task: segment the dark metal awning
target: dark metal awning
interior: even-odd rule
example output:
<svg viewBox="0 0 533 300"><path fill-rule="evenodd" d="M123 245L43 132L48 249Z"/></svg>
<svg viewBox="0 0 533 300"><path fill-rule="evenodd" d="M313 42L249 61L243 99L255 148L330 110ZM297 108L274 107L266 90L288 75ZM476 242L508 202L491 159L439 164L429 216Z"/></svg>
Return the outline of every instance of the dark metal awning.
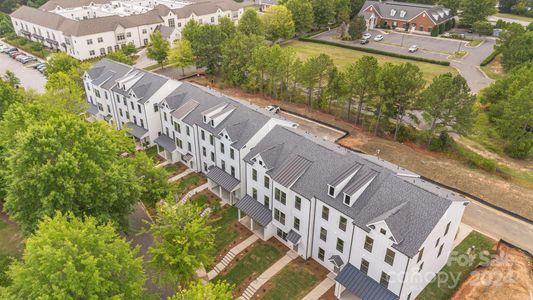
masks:
<svg viewBox="0 0 533 300"><path fill-rule="evenodd" d="M184 155L182 155L182 157L183 161L188 162L193 158L193 155L189 153L188 153Z"/></svg>
<svg viewBox="0 0 533 300"><path fill-rule="evenodd" d="M329 259L329 261L333 263L335 266L340 268L341 267L345 264L344 263L342 259L339 255L332 255Z"/></svg>
<svg viewBox="0 0 533 300"><path fill-rule="evenodd" d="M362 299L369 300L397 300L399 297L373 279L352 265L348 263L339 273L335 279L340 284L356 296Z"/></svg>
<svg viewBox="0 0 533 300"><path fill-rule="evenodd" d="M166 150L170 152L172 152L176 150L176 145L172 139L166 135L162 134L154 140L155 143L162 147Z"/></svg>
<svg viewBox="0 0 533 300"><path fill-rule="evenodd" d="M302 236L295 231L291 229L287 235L286 239L292 243L292 244L296 244L300 241L301 237Z"/></svg>
<svg viewBox="0 0 533 300"><path fill-rule="evenodd" d="M145 138L144 137L147 135L148 131L148 130L135 124L130 122L126 124L129 129L131 129L129 133L133 136L139 139Z"/></svg>
<svg viewBox="0 0 533 300"><path fill-rule="evenodd" d="M220 168L215 166L212 166L207 174L208 179L209 179L214 182L220 186L225 190L231 192L235 190L239 185L240 181L224 171Z"/></svg>
<svg viewBox="0 0 533 300"><path fill-rule="evenodd" d="M112 120L112 115L109 114L105 116L104 119L104 120L108 121Z"/></svg>
<svg viewBox="0 0 533 300"><path fill-rule="evenodd" d="M234 205L247 215L261 226L265 226L272 222L272 212L266 207L248 195L246 195Z"/></svg>

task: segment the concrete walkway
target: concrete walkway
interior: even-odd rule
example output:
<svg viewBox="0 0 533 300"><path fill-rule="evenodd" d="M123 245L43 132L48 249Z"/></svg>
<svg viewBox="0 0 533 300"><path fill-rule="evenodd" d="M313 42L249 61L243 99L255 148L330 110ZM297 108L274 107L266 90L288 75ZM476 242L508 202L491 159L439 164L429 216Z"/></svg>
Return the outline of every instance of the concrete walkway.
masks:
<svg viewBox="0 0 533 300"><path fill-rule="evenodd" d="M183 172L170 178L169 181L169 182L173 182L178 180L194 172L192 169L188 169Z"/></svg>
<svg viewBox="0 0 533 300"><path fill-rule="evenodd" d="M157 165L155 166L158 168L160 168L168 165L172 163L171 162L167 160L163 161L165 162L160 163Z"/></svg>
<svg viewBox="0 0 533 300"><path fill-rule="evenodd" d="M252 235L231 249L224 257L214 268L214 269L208 272L207 277L210 281L214 278L232 262L235 257L245 249L251 245L258 240L258 236L254 234Z"/></svg>
<svg viewBox="0 0 533 300"><path fill-rule="evenodd" d="M332 287L336 284L334 279L336 275L334 273L330 272L324 280L306 295L302 300L318 300L324 294Z"/></svg>
<svg viewBox="0 0 533 300"><path fill-rule="evenodd" d="M183 197L182 196L181 202L184 203L193 196L198 193L208 188L208 183L206 183L190 191Z"/></svg>
<svg viewBox="0 0 533 300"><path fill-rule="evenodd" d="M298 257L297 253L292 250L290 250L280 259L265 271L255 280L246 288L240 299L249 300L253 297L257 290L258 290L269 280L280 271L295 258Z"/></svg>

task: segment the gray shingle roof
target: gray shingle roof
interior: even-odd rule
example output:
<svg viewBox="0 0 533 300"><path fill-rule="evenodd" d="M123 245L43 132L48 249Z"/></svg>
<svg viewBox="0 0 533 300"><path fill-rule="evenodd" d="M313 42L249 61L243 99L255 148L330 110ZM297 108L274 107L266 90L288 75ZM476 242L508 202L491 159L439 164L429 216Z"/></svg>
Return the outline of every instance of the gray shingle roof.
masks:
<svg viewBox="0 0 533 300"><path fill-rule="evenodd" d="M266 207L248 195L246 195L234 205L242 211L251 218L262 226L268 225L272 220L272 212Z"/></svg>
<svg viewBox="0 0 533 300"><path fill-rule="evenodd" d="M352 163L354 164L350 165L333 180L330 184L332 186L336 186L346 179L346 178L360 168L361 168L362 165L358 163Z"/></svg>
<svg viewBox="0 0 533 300"><path fill-rule="evenodd" d="M453 17L451 13L450 9L437 5L432 5L413 3L390 1L379 1L367 0L364 4L359 14L364 15L364 11L371 5L375 8L381 17L385 19L390 19L407 21L413 19L421 13L426 12L435 23L439 24ZM395 15L391 15L391 11L395 11ZM405 14L401 14L402 10Z"/></svg>
<svg viewBox="0 0 533 300"><path fill-rule="evenodd" d="M376 281L359 270L351 264L347 264L339 273L335 279L339 283L355 295L364 300L394 300L399 298L399 297Z"/></svg>
<svg viewBox="0 0 533 300"><path fill-rule="evenodd" d="M164 134L159 135L154 141L157 144L162 147L166 150L170 152L172 152L176 150L176 145L172 139L173 138L171 138Z"/></svg>
<svg viewBox="0 0 533 300"><path fill-rule="evenodd" d="M395 227L394 232L396 238L401 240L392 247L411 257L415 255L426 238L445 212L451 203L451 199L447 199L420 187L411 182L412 178L407 176L397 175L407 173L402 170L395 172L392 164L381 165L379 160L368 161L366 157L340 147L313 138L303 133L299 130L280 126L276 126L254 147L244 159L248 162L252 158L275 145L284 144L279 154L277 166L267 172L276 182L279 174L294 172L298 174L298 178L290 188L295 192L308 199L316 198L353 219L355 224L363 230L369 231L368 225L372 220L403 203L409 202L412 204L406 206L402 222L388 222L389 226ZM360 163L361 169L353 177L335 199L327 195L327 185L337 179L339 174ZM353 191L367 183L374 175L375 177L365 190L355 201L351 207L343 204L343 193ZM288 167L298 155L310 163L304 173L300 175L296 168Z"/></svg>
<svg viewBox="0 0 533 300"><path fill-rule="evenodd" d="M129 72L135 68L128 65L120 63L106 59L103 59L98 62L92 68L87 71L88 76L92 79L94 83L105 89L110 89L114 85L116 80L125 75Z"/></svg>
<svg viewBox="0 0 533 300"><path fill-rule="evenodd" d="M301 238L301 235L299 234L295 231L291 229L288 233L286 239L287 237L287 240L294 244L297 244Z"/></svg>
<svg viewBox="0 0 533 300"><path fill-rule="evenodd" d="M245 6L244 4L241 4L231 0L217 0L213 1L206 1L193 3L180 8L172 9L173 12L180 18L186 18L190 17L193 12L196 16L201 15L212 14L218 11L218 9L225 11L229 10L236 11Z"/></svg>
<svg viewBox="0 0 533 300"><path fill-rule="evenodd" d="M239 185L240 181L216 166L212 166L209 170L207 174L207 177L227 191L232 191Z"/></svg>
<svg viewBox="0 0 533 300"><path fill-rule="evenodd" d="M148 130L133 123L130 122L126 124L129 129L131 129L129 133L135 137L139 139L141 139L145 137L148 132Z"/></svg>

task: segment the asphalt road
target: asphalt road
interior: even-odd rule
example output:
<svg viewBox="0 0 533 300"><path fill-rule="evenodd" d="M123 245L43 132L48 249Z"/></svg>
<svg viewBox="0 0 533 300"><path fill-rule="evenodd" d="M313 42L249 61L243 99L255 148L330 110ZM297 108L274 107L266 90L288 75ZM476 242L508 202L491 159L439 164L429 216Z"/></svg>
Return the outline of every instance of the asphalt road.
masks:
<svg viewBox="0 0 533 300"><path fill-rule="evenodd" d="M450 61L451 66L457 69L462 76L466 79L472 91L475 93L491 84L493 80L485 76L479 68L479 63L492 52L495 44L495 39L491 38L481 37L483 43L476 47L467 47L466 42L450 39L393 32L386 34L376 30L371 31L372 37L369 44L364 45L360 45L358 41L341 41L336 38L337 33L335 29L313 36L315 38L376 49L389 52L438 60L446 60ZM467 52L467 55L460 59L450 59L448 56L458 50ZM420 49L414 53L410 53L406 50L412 45L417 45ZM378 43L372 39L378 34L384 35L384 39Z"/></svg>
<svg viewBox="0 0 533 300"><path fill-rule="evenodd" d="M6 71L9 70L15 73L15 75L19 78L21 82L21 86L27 89L32 89L40 93L44 91L44 87L46 83L46 77L36 70L32 68L22 64L8 56L8 55L4 53L0 53L0 75L3 76Z"/></svg>

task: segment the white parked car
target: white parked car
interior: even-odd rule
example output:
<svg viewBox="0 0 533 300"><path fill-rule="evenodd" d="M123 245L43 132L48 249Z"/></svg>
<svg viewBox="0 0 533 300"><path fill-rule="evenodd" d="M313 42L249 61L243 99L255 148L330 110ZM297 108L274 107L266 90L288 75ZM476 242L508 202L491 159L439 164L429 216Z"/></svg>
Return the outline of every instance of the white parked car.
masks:
<svg viewBox="0 0 533 300"><path fill-rule="evenodd" d="M278 113L280 111L280 107L276 105L270 105L264 108L266 109L266 110L273 113Z"/></svg>
<svg viewBox="0 0 533 300"><path fill-rule="evenodd" d="M413 45L409 47L408 51L412 53L416 52L418 50L418 46L417 45Z"/></svg>
<svg viewBox="0 0 533 300"><path fill-rule="evenodd" d="M374 41L379 41L383 40L384 36L383 38L383 35L380 34L380 35L375 36Z"/></svg>
<svg viewBox="0 0 533 300"><path fill-rule="evenodd" d="M366 33L364 34L363 35L363 39L370 39L371 38L371 34L370 33Z"/></svg>

